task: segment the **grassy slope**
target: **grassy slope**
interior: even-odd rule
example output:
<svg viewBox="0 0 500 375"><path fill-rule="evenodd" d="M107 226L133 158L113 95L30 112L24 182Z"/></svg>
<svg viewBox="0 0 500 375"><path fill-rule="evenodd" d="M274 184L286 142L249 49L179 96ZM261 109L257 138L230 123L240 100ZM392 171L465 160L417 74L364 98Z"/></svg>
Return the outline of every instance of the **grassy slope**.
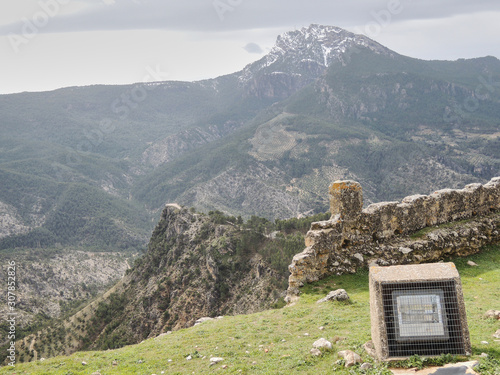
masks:
<svg viewBox="0 0 500 375"><path fill-rule="evenodd" d="M5 368L0 369L0 374L89 374L97 370L104 374L159 374L163 371L167 374L208 374L220 372L223 365L228 365L225 374L322 374L334 371L339 374L350 373L334 363L339 359L337 351L350 348L360 353L365 361L372 361L360 347L370 339L370 325L368 279L367 270L354 275L335 276L304 287L301 299L296 305L277 310L270 310L255 314L226 317L138 344L107 352L81 352L69 357L59 357L36 363L16 365L15 369ZM484 313L489 309L499 308L500 290L500 245L486 249L482 253L463 259L453 259L461 275L463 284L474 357L486 351L491 357L500 361L500 342L495 342L491 336L499 328L499 322L483 319ZM323 297L330 289L345 288L351 297L351 304L330 303L316 304L317 299ZM333 349L317 359L309 354L313 342L321 337L337 342ZM223 357L224 361L210 368L209 357ZM367 373L382 375L384 368L376 368ZM468 259L476 262L478 267L467 266ZM499 370L493 370L487 374L497 374ZM119 361L117 366L111 365L114 360ZM185 360L188 355L192 356L192 361ZM480 343L488 340L489 346ZM353 373L360 373L355 368ZM322 332L320 326L326 327Z"/></svg>

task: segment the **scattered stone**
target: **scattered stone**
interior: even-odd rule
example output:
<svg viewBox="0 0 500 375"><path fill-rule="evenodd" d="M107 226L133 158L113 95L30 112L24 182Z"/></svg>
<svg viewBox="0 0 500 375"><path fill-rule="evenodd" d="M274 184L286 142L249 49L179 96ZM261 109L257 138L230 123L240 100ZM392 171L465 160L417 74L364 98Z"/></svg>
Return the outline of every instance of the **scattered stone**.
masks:
<svg viewBox="0 0 500 375"><path fill-rule="evenodd" d="M101 373L99 372L94 372L90 375L101 375Z"/></svg>
<svg viewBox="0 0 500 375"><path fill-rule="evenodd" d="M84 361L83 360L81 364L84 366L85 366L88 364Z"/></svg>
<svg viewBox="0 0 500 375"><path fill-rule="evenodd" d="M321 356L322 354L320 350L316 348L314 348L310 350L311 355L316 356Z"/></svg>
<svg viewBox="0 0 500 375"><path fill-rule="evenodd" d="M480 357L485 358L489 357L488 356L488 354L483 352L484 353L481 353Z"/></svg>
<svg viewBox="0 0 500 375"><path fill-rule="evenodd" d="M189 360L187 361L192 360L192 356L190 354L187 358L186 356L186 360Z"/></svg>
<svg viewBox="0 0 500 375"><path fill-rule="evenodd" d="M476 263L472 261L469 261L466 263L470 266L478 266Z"/></svg>
<svg viewBox="0 0 500 375"><path fill-rule="evenodd" d="M372 341L371 340L367 342L362 346L368 355L374 358L376 358L376 353L374 345Z"/></svg>
<svg viewBox="0 0 500 375"><path fill-rule="evenodd" d="M269 349L265 348L267 349L264 349L264 352L267 353L269 352Z"/></svg>
<svg viewBox="0 0 500 375"><path fill-rule="evenodd" d="M210 359L210 366L212 366L224 360L223 358L219 357L213 357L211 358Z"/></svg>
<svg viewBox="0 0 500 375"><path fill-rule="evenodd" d="M498 329L493 335L494 338L500 339L500 329Z"/></svg>
<svg viewBox="0 0 500 375"><path fill-rule="evenodd" d="M414 250L408 247L399 247L399 250L402 254L406 254L405 255L410 253Z"/></svg>
<svg viewBox="0 0 500 375"><path fill-rule="evenodd" d="M324 298L317 301L317 303L322 303L328 301L345 301L349 300L349 297L347 293L344 289L338 289L334 291L332 291Z"/></svg>
<svg viewBox="0 0 500 375"><path fill-rule="evenodd" d="M200 324L205 323L205 322L214 320L214 318L208 317L202 317L195 321L195 326Z"/></svg>
<svg viewBox="0 0 500 375"><path fill-rule="evenodd" d="M362 254L358 253L356 253L352 256L361 262L363 263L364 262L364 258Z"/></svg>
<svg viewBox="0 0 500 375"><path fill-rule="evenodd" d="M140 364L144 363L144 361L142 360L138 360L137 363Z"/></svg>
<svg viewBox="0 0 500 375"><path fill-rule="evenodd" d="M488 310L485 315L488 318L496 319L500 319L500 310Z"/></svg>
<svg viewBox="0 0 500 375"><path fill-rule="evenodd" d="M356 353L350 350L344 350L337 353L344 359L345 363L345 367L351 367L358 363L362 363L361 357Z"/></svg>
<svg viewBox="0 0 500 375"><path fill-rule="evenodd" d="M364 362L366 363L363 363L360 367L361 370L367 370L373 368L373 365L370 363Z"/></svg>
<svg viewBox="0 0 500 375"><path fill-rule="evenodd" d="M117 366L118 364L118 363L115 359L112 363L112 366Z"/></svg>
<svg viewBox="0 0 500 375"><path fill-rule="evenodd" d="M225 369L229 368L228 367L228 365L224 365L220 368Z"/></svg>
<svg viewBox="0 0 500 375"><path fill-rule="evenodd" d="M40 357L40 362L42 362L46 360L46 359L42 357L41 359Z"/></svg>
<svg viewBox="0 0 500 375"><path fill-rule="evenodd" d="M282 339L281 342L286 342L286 340L284 339Z"/></svg>
<svg viewBox="0 0 500 375"><path fill-rule="evenodd" d="M490 343L486 341L481 341L481 344L486 345L488 345Z"/></svg>
<svg viewBox="0 0 500 375"><path fill-rule="evenodd" d="M416 374L421 375L478 375L478 373L473 369L480 364L478 361L468 361L470 362L465 362L448 364L444 366L440 367L430 367L419 371L415 368L411 369L391 369L391 372L395 375L412 375Z"/></svg>
<svg viewBox="0 0 500 375"><path fill-rule="evenodd" d="M258 362L254 361L253 360L252 365L256 365L257 363Z"/></svg>
<svg viewBox="0 0 500 375"><path fill-rule="evenodd" d="M313 348L320 349L332 349L333 347L331 342L323 338L320 338L320 339L314 342L313 344Z"/></svg>
<svg viewBox="0 0 500 375"><path fill-rule="evenodd" d="M172 359L168 359L167 363L168 362L173 362L173 360Z"/></svg>
<svg viewBox="0 0 500 375"><path fill-rule="evenodd" d="M309 333L304 333L304 336L309 336Z"/></svg>

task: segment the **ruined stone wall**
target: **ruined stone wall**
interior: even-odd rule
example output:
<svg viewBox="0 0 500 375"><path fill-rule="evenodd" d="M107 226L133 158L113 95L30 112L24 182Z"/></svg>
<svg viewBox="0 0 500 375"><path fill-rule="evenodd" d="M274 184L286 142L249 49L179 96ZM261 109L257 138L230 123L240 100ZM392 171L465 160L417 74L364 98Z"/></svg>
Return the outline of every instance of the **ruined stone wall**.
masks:
<svg viewBox="0 0 500 375"><path fill-rule="evenodd" d="M373 204L363 209L362 189L359 183L352 181L336 181L330 188L330 208L332 215L331 220L313 223L305 239L306 247L303 252L294 256L292 263L289 267L290 273L287 301L300 293L299 289L304 283L313 282L332 274L353 273L359 268L370 264L385 265L408 264L439 260L446 256L457 255L463 256L477 252L484 245L500 242L500 176L485 184L471 184L460 190L447 189L438 191L430 195L417 195L406 197L400 202L386 202ZM418 231L429 226L429 232L418 235ZM439 226L434 230L430 229Z"/></svg>

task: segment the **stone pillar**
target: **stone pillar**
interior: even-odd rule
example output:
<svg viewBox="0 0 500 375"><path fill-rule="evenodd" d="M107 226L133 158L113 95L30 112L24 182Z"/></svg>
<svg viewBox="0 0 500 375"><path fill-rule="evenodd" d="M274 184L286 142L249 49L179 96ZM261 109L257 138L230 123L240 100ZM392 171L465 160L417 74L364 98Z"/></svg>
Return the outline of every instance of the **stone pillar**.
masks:
<svg viewBox="0 0 500 375"><path fill-rule="evenodd" d="M347 180L343 181L336 181L329 187L330 201L330 209L332 216L340 215L340 218L344 221L348 221L355 220L361 213L363 205L363 200L362 187L358 182Z"/></svg>

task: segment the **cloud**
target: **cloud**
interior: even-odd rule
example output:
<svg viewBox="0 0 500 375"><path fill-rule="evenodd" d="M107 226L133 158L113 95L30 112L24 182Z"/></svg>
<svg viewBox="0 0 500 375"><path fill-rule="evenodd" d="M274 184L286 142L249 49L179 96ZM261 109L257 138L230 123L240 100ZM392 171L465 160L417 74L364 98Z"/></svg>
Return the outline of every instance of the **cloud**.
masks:
<svg viewBox="0 0 500 375"><path fill-rule="evenodd" d="M249 43L244 47L243 47L248 53L253 54L261 54L264 52L263 50L258 44L254 43Z"/></svg>
<svg viewBox="0 0 500 375"><path fill-rule="evenodd" d="M313 0L309 1L299 0L201 0L179 1L151 0L94 0L85 2L85 7L81 11L66 15L63 10L71 5L59 0L39 0L37 9L24 12L24 18L32 20L38 12L43 12L42 4L57 3L60 9L40 32L66 32L108 30L148 30L155 29L185 31L222 31L285 27L289 28L306 26L313 22L344 27L363 24L372 20L375 14L379 14L396 2L403 9L393 21L440 18L461 14L470 14L475 12L500 11L500 3L496 0L442 0L438 2L434 0L374 0L356 1L334 0ZM18 31L23 27L23 22L12 22L0 27L0 35ZM1 4L0 13L9 13L8 5Z"/></svg>

